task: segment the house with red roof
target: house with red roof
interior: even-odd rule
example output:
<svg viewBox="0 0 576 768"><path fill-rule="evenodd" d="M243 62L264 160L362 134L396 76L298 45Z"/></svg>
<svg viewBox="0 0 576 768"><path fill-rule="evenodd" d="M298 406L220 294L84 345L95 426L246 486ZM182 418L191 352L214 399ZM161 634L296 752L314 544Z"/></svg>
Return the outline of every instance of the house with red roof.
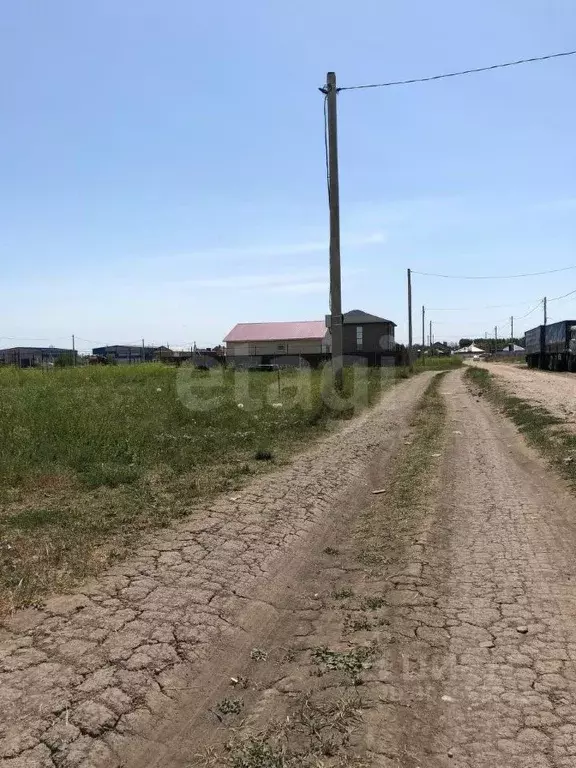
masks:
<svg viewBox="0 0 576 768"><path fill-rule="evenodd" d="M242 357L318 354L330 354L330 335L324 321L299 321L297 322L273 322L239 323L225 336L226 352L227 358Z"/></svg>
<svg viewBox="0 0 576 768"><path fill-rule="evenodd" d="M227 360L232 363L236 361L240 364L250 364L278 362L277 358L305 358L312 363L329 358L331 351L330 316L326 316L325 320L300 321L296 322L273 322L239 323L225 337ZM344 355L363 357L374 363L380 364L382 356L394 355L395 349L394 333L395 323L387 319L358 310L352 310L343 315L343 337Z"/></svg>

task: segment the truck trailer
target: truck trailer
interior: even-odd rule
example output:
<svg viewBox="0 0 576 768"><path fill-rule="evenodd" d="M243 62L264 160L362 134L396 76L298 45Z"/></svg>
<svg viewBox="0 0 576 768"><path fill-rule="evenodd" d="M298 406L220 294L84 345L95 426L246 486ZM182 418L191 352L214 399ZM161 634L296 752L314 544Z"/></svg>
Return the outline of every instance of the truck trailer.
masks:
<svg viewBox="0 0 576 768"><path fill-rule="evenodd" d="M554 371L567 371L576 372L576 320L565 320L548 325L541 325L526 332L525 341L526 360L529 368L537 368Z"/></svg>

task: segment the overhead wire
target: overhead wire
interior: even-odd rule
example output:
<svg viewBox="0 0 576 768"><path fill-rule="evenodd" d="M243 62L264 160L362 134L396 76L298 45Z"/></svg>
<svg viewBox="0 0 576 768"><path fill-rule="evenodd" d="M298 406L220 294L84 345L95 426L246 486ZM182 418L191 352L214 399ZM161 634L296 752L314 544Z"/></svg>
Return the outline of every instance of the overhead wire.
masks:
<svg viewBox="0 0 576 768"><path fill-rule="evenodd" d="M467 69L430 76L376 83L339 87L338 91L381 88L400 86L437 81L444 79L464 76L513 67L530 63L541 62L564 57L568 57L576 55L576 50L571 50L560 52L533 57L520 59L481 67Z"/></svg>
<svg viewBox="0 0 576 768"><path fill-rule="evenodd" d="M572 295L576 294L576 290L574 290L560 296L547 299L547 302L550 302L560 300Z"/></svg>
<svg viewBox="0 0 576 768"><path fill-rule="evenodd" d="M412 274L431 277L450 279L473 280L486 280L509 279L513 279L557 273L576 269L576 264L571 266L536 272L514 274L510 275L452 275L448 274L424 272L412 270Z"/></svg>

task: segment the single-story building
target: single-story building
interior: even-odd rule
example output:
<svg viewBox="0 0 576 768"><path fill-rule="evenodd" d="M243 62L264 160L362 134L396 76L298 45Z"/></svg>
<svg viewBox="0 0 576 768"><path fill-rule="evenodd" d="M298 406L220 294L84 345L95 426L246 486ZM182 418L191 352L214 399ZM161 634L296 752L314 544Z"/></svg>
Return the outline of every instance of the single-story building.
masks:
<svg viewBox="0 0 576 768"><path fill-rule="evenodd" d="M49 366L54 364L58 358L62 357L73 358L77 354L74 350L54 347L14 347L0 350L0 364L11 365L15 365L22 368Z"/></svg>
<svg viewBox="0 0 576 768"><path fill-rule="evenodd" d="M225 337L226 357L229 362L247 365L265 364L278 358L306 359L310 363L317 363L330 357L331 351L331 316L327 315L324 321L277 322L259 323L238 323ZM395 322L356 309L343 314L343 352L345 356L360 356L372 364L380 364L383 356L389 358L395 354L396 347L394 337Z"/></svg>
<svg viewBox="0 0 576 768"><path fill-rule="evenodd" d="M149 346L113 345L103 346L104 347L93 348L92 353L95 356L108 359L111 362L119 364L126 364L156 361L171 358L173 354L172 350L165 346L155 347Z"/></svg>
<svg viewBox="0 0 576 768"><path fill-rule="evenodd" d="M517 354L515 355L520 355L525 353L525 348L514 343L507 343L503 348L503 349L498 352L502 354L512 355Z"/></svg>
<svg viewBox="0 0 576 768"><path fill-rule="evenodd" d="M463 357L470 357L481 354L485 354L485 351L474 344L470 344L470 345L460 348L454 351L453 354L462 356Z"/></svg>

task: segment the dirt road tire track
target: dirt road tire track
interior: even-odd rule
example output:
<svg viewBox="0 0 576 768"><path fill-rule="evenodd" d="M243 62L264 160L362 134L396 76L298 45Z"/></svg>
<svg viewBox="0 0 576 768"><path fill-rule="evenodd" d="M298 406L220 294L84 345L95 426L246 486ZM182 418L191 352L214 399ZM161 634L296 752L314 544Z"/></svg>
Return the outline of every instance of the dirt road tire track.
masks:
<svg viewBox="0 0 576 768"><path fill-rule="evenodd" d="M476 403L457 373L449 378L449 415L454 438L445 463L443 505L450 546L443 556L452 564L447 582L441 586L437 605L443 611L450 636L441 681L445 701L438 702L438 737L432 751L437 761L425 764L459 768L565 768L576 766L576 504L573 496L539 456L526 446L513 427L484 402Z"/></svg>
<svg viewBox="0 0 576 768"><path fill-rule="evenodd" d="M482 363L480 367L487 369L492 374L504 385L507 391L527 401L541 405L554 415L563 420L564 424L572 431L576 431L576 374L570 373L560 373L524 368L517 365L508 365L501 363Z"/></svg>
<svg viewBox="0 0 576 768"><path fill-rule="evenodd" d="M287 468L260 479L233 497L223 497L200 510L188 521L149 537L132 560L109 570L102 578L73 595L51 598L42 610L30 609L18 612L0 628L0 765L4 768L94 768L132 764L174 766L188 762L191 754L174 741L174 701L186 721L201 710L215 692L214 675L222 680L256 638L261 642L282 617L283 602L274 603L275 592L289 591L311 554L325 547L354 510L366 503L370 491L367 466L377 456L382 471L399 446L413 408L430 378L426 373L387 392L380 405L350 423L299 457ZM163 716L168 711L173 721L168 745ZM154 740L153 723L161 741Z"/></svg>

